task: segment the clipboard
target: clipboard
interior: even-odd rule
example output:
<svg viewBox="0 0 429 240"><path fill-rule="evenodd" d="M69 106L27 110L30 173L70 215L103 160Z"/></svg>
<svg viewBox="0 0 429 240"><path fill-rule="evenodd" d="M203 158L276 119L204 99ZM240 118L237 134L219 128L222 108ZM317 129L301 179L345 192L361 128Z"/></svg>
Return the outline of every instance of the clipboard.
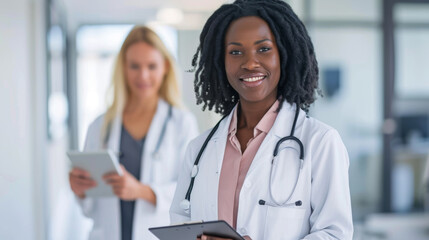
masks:
<svg viewBox="0 0 429 240"><path fill-rule="evenodd" d="M119 173L117 174L122 175L122 171L119 164L119 161L115 154L110 150L106 150L104 151L83 152L75 151L68 151L67 154L71 162L73 167L77 167L85 170L89 172L92 178L97 182L97 186L86 191L86 196L91 197L111 197L115 196L110 185L106 184L102 178L104 174L112 172Z"/></svg>
<svg viewBox="0 0 429 240"><path fill-rule="evenodd" d="M239 234L226 222L222 220L212 221L193 223L188 223L177 225L158 227L148 228L152 233L161 240L176 240L174 239L192 240L196 239L203 234L226 238L230 238L236 240L244 240L244 238Z"/></svg>

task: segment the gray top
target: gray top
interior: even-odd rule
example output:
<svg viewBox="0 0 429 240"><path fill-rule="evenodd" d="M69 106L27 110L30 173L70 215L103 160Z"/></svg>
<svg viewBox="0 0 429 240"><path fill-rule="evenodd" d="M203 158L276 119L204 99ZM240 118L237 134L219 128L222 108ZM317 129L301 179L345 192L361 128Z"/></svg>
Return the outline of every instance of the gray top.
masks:
<svg viewBox="0 0 429 240"><path fill-rule="evenodd" d="M120 143L120 162L130 174L131 174L138 180L140 179L141 163L142 163L141 159L145 138L144 136L141 140L135 140L128 132L122 124L121 138ZM120 200L121 224L121 232L122 240L132 240L132 235L133 220L135 201L126 201Z"/></svg>

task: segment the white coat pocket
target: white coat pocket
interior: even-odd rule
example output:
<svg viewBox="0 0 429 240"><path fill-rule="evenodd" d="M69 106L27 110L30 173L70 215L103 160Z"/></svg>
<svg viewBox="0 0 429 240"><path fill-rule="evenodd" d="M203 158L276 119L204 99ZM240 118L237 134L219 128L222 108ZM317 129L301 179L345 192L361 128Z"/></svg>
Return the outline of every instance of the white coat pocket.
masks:
<svg viewBox="0 0 429 240"><path fill-rule="evenodd" d="M267 215L266 219L264 239L292 240L296 240L301 238L302 230L304 225L305 209L301 208L275 207L267 206Z"/></svg>

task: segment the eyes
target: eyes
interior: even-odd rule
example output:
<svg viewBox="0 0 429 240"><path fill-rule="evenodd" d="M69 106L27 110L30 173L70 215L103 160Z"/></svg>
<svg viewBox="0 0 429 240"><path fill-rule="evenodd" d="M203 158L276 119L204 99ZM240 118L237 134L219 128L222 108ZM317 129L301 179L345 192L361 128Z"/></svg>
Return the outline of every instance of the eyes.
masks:
<svg viewBox="0 0 429 240"><path fill-rule="evenodd" d="M258 54L259 53L264 53L268 52L273 49L272 48L267 46L264 46L257 49ZM230 56L231 55L238 56L243 54L243 51L237 49L233 49L229 51Z"/></svg>
<svg viewBox="0 0 429 240"><path fill-rule="evenodd" d="M151 63L147 65L147 69L152 70L156 70L158 67L158 65L154 63ZM134 70L138 70L140 69L140 65L135 63L132 63L129 65L130 69Z"/></svg>

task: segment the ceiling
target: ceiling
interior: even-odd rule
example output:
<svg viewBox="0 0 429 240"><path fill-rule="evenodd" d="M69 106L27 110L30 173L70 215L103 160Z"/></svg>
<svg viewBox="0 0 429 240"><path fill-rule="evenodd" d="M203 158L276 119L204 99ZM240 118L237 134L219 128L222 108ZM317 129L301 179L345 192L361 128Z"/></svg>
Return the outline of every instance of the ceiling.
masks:
<svg viewBox="0 0 429 240"><path fill-rule="evenodd" d="M166 8L174 8L181 9L183 13L183 20L179 23L174 24L179 28L188 29L199 28L212 12L224 3L232 1L224 0L137 0L53 0L57 6L60 6L66 14L67 23L69 28L75 29L81 25L86 24L115 23L144 23L156 21L156 14L159 9Z"/></svg>

